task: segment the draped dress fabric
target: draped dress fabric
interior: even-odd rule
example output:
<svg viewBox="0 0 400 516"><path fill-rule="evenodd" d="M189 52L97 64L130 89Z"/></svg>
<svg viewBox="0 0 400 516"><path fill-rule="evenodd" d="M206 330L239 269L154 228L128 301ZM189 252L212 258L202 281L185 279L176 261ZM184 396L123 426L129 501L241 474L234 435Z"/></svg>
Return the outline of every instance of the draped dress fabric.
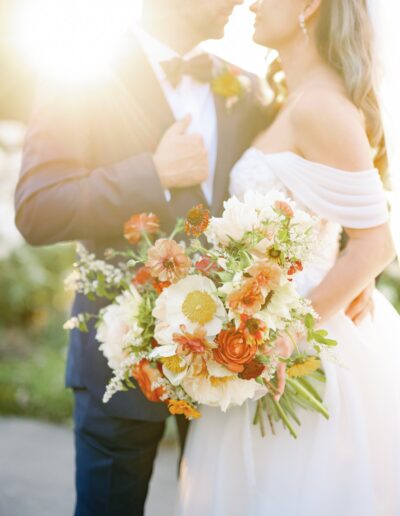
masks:
<svg viewBox="0 0 400 516"><path fill-rule="evenodd" d="M341 311L322 324L339 345L322 359L327 379L321 393L330 413L328 421L317 413L302 411L298 413L302 421L297 441L293 439L281 425L277 425L275 437L270 432L262 439L259 428L253 426L254 402L248 402L223 414L217 408L202 407L202 417L191 425L182 465L175 516L384 516L400 516L400 315L380 292L374 291L375 313L357 326ZM374 170L355 172L344 171L309 161L291 152L268 154L252 147L243 156L231 173L231 194L241 198L248 189L264 193L277 188L295 200L299 206L320 217L318 243L313 260L296 279L298 290L304 295L321 282L337 258L341 228L368 228L383 224L388 218L386 199L378 172Z"/></svg>

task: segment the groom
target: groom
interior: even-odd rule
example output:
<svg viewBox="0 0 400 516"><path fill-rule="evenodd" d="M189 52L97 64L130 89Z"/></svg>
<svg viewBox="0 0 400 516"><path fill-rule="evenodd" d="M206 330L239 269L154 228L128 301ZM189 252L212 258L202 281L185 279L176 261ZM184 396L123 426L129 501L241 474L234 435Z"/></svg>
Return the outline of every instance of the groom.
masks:
<svg viewBox="0 0 400 516"><path fill-rule="evenodd" d="M28 132L21 175L16 192L16 223L31 245L44 245L62 241L81 240L90 251L101 257L107 248L123 249L127 245L122 236L123 223L133 214L144 211L158 213L164 229L171 229L177 216L184 216L189 208L199 203L209 206L215 216L221 212L223 200L228 196L229 171L257 134L269 122L257 103L255 81L250 78L254 87L243 91L235 105L228 109L229 97L213 91L212 82L219 75L209 57L193 49L203 40L222 37L225 25L233 9L242 0L144 0L143 26L128 37L111 76L94 88L50 87L41 90ZM139 389L117 394L108 404L102 404L102 397L111 373L95 339L95 329L91 327L89 333L71 332L67 369L67 385L75 391L76 488L77 492L76 516L133 516L142 514L157 447L164 430L164 422L168 414L166 406L147 401ZM94 303L79 294L74 301L73 313L96 311L107 303L100 300ZM186 428L180 419L180 436L183 444ZM365 303L353 305L354 314L361 312Z"/></svg>

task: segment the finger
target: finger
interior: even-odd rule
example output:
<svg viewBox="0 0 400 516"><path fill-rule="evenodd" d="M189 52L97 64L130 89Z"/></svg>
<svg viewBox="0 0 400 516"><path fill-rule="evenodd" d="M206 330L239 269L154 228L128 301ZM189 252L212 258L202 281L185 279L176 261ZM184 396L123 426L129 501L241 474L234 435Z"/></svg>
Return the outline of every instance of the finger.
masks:
<svg viewBox="0 0 400 516"><path fill-rule="evenodd" d="M350 303L349 307L347 308L345 313L349 318L354 319L364 308L367 304L367 301L369 298L365 291L364 291Z"/></svg>
<svg viewBox="0 0 400 516"><path fill-rule="evenodd" d="M192 119L191 115L186 115L185 117L180 120L176 122L170 127L169 132L172 132L176 134L185 134L188 128L192 121Z"/></svg>
<svg viewBox="0 0 400 516"><path fill-rule="evenodd" d="M358 314L354 317L353 321L356 325L360 325L365 318L369 315L373 316L374 304L371 299L368 302Z"/></svg>
<svg viewBox="0 0 400 516"><path fill-rule="evenodd" d="M277 372L277 392L274 396L275 401L279 401L279 400L283 394L285 389L286 379L286 364L282 363L278 363Z"/></svg>

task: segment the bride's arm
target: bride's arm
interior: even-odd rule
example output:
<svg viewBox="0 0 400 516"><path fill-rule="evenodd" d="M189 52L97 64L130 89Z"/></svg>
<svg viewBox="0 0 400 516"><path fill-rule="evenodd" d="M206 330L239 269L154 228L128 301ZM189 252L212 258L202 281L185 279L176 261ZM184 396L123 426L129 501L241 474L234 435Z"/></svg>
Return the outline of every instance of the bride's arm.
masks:
<svg viewBox="0 0 400 516"><path fill-rule="evenodd" d="M326 164L339 169L354 172L373 168L370 146L359 112L351 102L340 94L327 90L321 89L304 96L292 116L297 151L309 160ZM345 229L349 238L346 247L331 270L320 284L312 292L310 296L315 309L324 319L349 306L371 283L395 257L395 251L388 223L377 227L365 229Z"/></svg>
<svg viewBox="0 0 400 516"><path fill-rule="evenodd" d="M388 223L374 228L358 230L354 229L346 229L349 239L347 246L338 258L335 264L322 281L308 296L311 300L314 308L319 314L323 320L346 308L369 284L377 276L391 263L395 256L394 248Z"/></svg>

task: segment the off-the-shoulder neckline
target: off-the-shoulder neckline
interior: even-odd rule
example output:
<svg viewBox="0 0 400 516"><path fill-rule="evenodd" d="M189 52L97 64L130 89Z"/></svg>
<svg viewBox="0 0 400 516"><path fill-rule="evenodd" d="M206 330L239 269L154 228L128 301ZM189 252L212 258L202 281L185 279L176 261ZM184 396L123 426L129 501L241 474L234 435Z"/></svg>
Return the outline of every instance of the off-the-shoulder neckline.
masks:
<svg viewBox="0 0 400 516"><path fill-rule="evenodd" d="M378 172L376 168L367 169L358 171L353 171L340 169L321 163L309 160L292 151L288 151L274 152L268 153L257 147L253 146L247 150L253 150L257 152L261 155L267 158L271 158L276 157L287 155L299 160L310 165L319 167L331 171L347 175L352 174L371 174L371 172L376 173Z"/></svg>

